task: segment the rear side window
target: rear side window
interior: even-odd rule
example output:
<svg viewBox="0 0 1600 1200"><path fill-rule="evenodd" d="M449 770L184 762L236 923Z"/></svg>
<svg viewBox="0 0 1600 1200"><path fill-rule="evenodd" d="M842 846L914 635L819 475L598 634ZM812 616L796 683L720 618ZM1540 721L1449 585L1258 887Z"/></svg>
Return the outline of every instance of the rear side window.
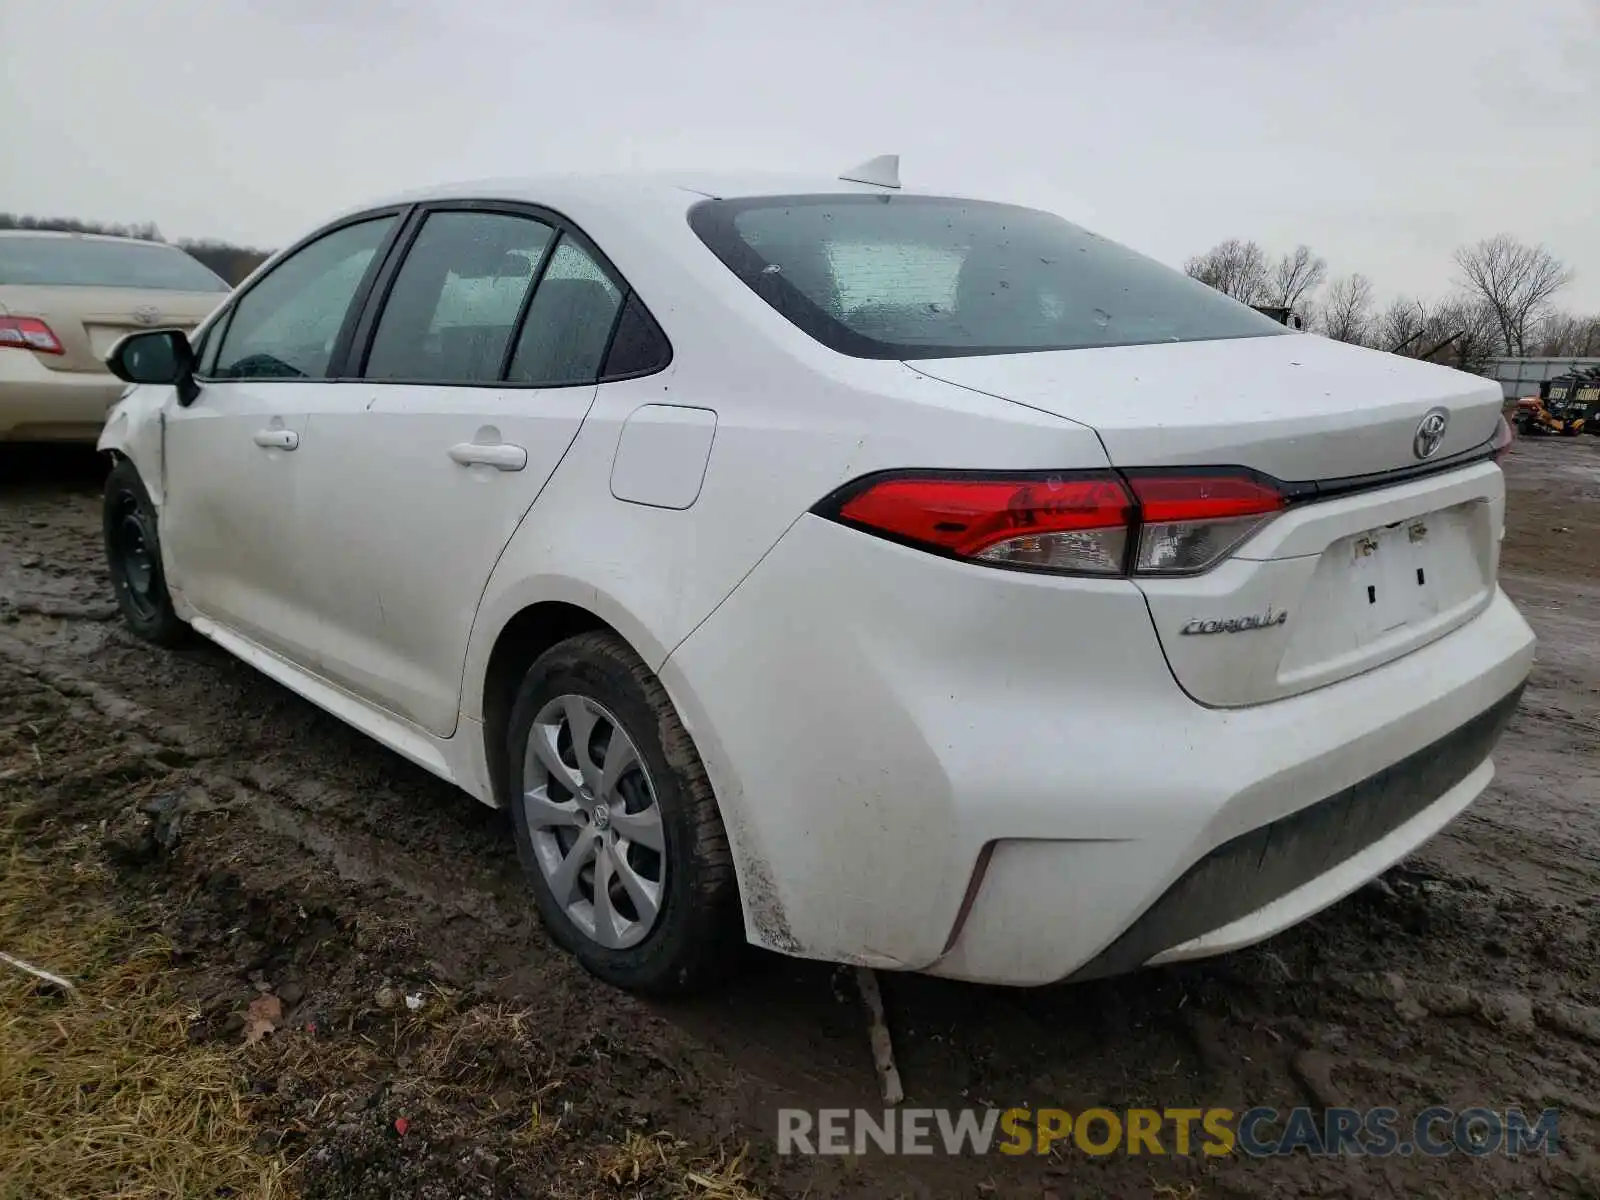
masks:
<svg viewBox="0 0 1600 1200"><path fill-rule="evenodd" d="M821 343L841 353L864 358L918 359L1281 335L1286 328L1194 279L1048 213L1015 206L940 197L863 194L831 194L704 201L690 210L690 224L712 252L764 301Z"/></svg>
<svg viewBox="0 0 1600 1200"><path fill-rule="evenodd" d="M0 285L37 286L80 286L219 293L229 291L229 284L182 250L158 243L111 241L92 238L0 236Z"/></svg>
<svg viewBox="0 0 1600 1200"><path fill-rule="evenodd" d="M397 275L376 328L364 373L367 379L460 384L497 382L528 293L556 235L551 226L530 218L499 213L442 211L429 214Z"/></svg>
<svg viewBox="0 0 1600 1200"><path fill-rule="evenodd" d="M671 346L663 331L638 296L631 293L623 306L603 369L603 379L620 379L650 374L664 369L671 360Z"/></svg>
<svg viewBox="0 0 1600 1200"><path fill-rule="evenodd" d="M239 299L223 333L213 370L217 379L325 379L335 345L356 295L395 219L391 215L344 226L317 239L285 258Z"/></svg>
<svg viewBox="0 0 1600 1200"><path fill-rule="evenodd" d="M536 290L510 366L508 380L513 383L547 386L595 383L599 378L623 302L622 290L575 240L564 235L553 254Z"/></svg>

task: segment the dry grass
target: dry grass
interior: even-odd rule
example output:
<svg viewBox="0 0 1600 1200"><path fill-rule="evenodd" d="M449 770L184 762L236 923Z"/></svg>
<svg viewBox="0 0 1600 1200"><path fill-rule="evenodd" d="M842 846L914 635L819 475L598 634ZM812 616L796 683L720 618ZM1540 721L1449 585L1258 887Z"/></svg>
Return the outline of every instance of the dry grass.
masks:
<svg viewBox="0 0 1600 1200"><path fill-rule="evenodd" d="M456 1181L465 1147L484 1151L482 1173L502 1184L535 1182L532 1194L601 1200L644 1195L705 1200L756 1200L745 1157L671 1135L631 1130L632 1118L586 1096L587 1059L549 1031L547 1018L523 1005L487 1004L441 984L426 988L419 1009L377 999L359 970L346 979L320 978L319 1028L298 1022L251 1046L190 1039L202 1015L185 1002L183 974L149 926L177 900L171 880L153 879L156 895L144 896L108 870L98 827L72 827L69 813L124 807L170 781L105 772L116 751L72 748L94 740L36 697L28 697L38 720L0 720L0 950L72 982L66 993L0 961L0 1200L84 1200L108 1197L246 1197L274 1200L299 1190L329 1196L370 1177L393 1182L399 1196L423 1182ZM247 1079L259 1075L274 1081L260 1096L248 1091ZM255 1146L294 1146L297 1163ZM129 905L152 915L130 920Z"/></svg>
<svg viewBox="0 0 1600 1200"><path fill-rule="evenodd" d="M86 838L77 847L56 844L48 862L25 854L10 819L21 797L0 791L0 949L72 981L77 989L66 996L1 963L0 972L0 1196L68 1198L232 1195L267 1198L283 1195L281 1162L251 1151L253 1130L242 1107L239 1064L233 1053L190 1043L186 1034L191 1015L168 984L168 949L153 937L134 937L101 896L99 866Z"/></svg>
<svg viewBox="0 0 1600 1200"><path fill-rule="evenodd" d="M598 1165L601 1178L606 1183L634 1194L640 1187L649 1186L652 1194L702 1198L706 1200L757 1200L758 1193L752 1190L744 1175L741 1156L697 1161L686 1157L687 1145L665 1133L648 1136L634 1132L628 1135L623 1143L602 1155Z"/></svg>

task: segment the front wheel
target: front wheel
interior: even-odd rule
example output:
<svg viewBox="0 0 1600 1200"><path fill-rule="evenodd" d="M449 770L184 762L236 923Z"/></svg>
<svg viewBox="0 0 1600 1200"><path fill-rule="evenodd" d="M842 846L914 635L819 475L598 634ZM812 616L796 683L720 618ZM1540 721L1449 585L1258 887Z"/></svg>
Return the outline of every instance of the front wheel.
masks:
<svg viewBox="0 0 1600 1200"><path fill-rule="evenodd" d="M737 887L728 841L704 767L661 682L619 637L598 631L567 639L536 659L524 678L510 716L507 747L512 811L518 851L544 923L554 938L596 976L622 989L676 993L700 988L731 967L743 942Z"/></svg>
<svg viewBox="0 0 1600 1200"><path fill-rule="evenodd" d="M119 458L107 477L103 502L103 531L107 563L120 612L128 627L140 637L158 645L173 646L182 642L189 628L175 613L164 579L156 511L132 461Z"/></svg>

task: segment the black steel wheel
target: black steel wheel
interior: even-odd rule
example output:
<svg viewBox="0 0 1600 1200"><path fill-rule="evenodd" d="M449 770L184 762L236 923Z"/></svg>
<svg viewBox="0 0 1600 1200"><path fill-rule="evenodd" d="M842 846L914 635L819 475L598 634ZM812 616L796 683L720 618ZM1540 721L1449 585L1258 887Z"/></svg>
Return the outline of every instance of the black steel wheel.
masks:
<svg viewBox="0 0 1600 1200"><path fill-rule="evenodd" d="M129 628L141 638L166 647L180 643L189 627L176 615L165 582L162 567L157 514L135 466L128 459L119 459L107 477L103 505L103 530L107 563L121 614Z"/></svg>

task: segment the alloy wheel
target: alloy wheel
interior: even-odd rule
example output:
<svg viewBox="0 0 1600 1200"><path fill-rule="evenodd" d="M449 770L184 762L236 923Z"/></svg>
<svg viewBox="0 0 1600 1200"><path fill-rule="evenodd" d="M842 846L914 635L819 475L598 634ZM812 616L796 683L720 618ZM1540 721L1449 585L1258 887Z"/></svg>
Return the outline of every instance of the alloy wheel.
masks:
<svg viewBox="0 0 1600 1200"><path fill-rule="evenodd" d="M656 792L638 748L615 716L590 698L567 693L551 700L538 711L529 732L522 773L522 801L536 861L553 895L580 932L605 949L626 949L641 942L656 924L665 893L666 867L664 826Z"/></svg>

